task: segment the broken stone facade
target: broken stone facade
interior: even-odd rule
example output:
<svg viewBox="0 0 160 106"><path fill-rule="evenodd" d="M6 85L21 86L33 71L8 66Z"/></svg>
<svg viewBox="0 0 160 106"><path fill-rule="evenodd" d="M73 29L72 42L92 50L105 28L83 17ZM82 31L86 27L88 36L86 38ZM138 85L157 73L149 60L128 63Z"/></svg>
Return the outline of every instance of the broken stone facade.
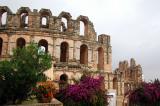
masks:
<svg viewBox="0 0 160 106"><path fill-rule="evenodd" d="M142 81L142 70L141 65L137 65L134 59L132 57L130 60L130 65L127 60L119 62L119 66L118 68L114 70L113 75L114 73L113 82L113 89L115 89L117 94L117 103L120 104L122 103L124 106L127 106L123 104L127 104L128 101L127 100L126 102L127 98L124 98L124 95L129 91L134 89L139 86L139 85Z"/></svg>
<svg viewBox="0 0 160 106"><path fill-rule="evenodd" d="M79 79L85 71L89 71L89 72L103 75L105 78L105 89L115 89L118 96L123 97L124 93L127 89L132 88L141 81L141 69L140 65L136 66L134 59L131 59L131 64L132 65L128 66L128 62L124 61L119 63L119 68L112 72L112 51L110 41L110 36L105 34L98 35L98 40L93 24L88 17L81 15L75 19L73 19L69 12L60 12L59 16L55 16L49 9L42 9L39 11L35 9L33 11L26 7L22 7L18 9L16 13L14 13L6 6L0 6L0 60L9 59L12 54L12 50L17 47L23 47L33 42L37 43L39 46L43 46L45 48L45 52L49 53L52 57L53 62L52 68L46 71L46 75L52 80L56 82L60 80L63 75L67 77L69 83L73 83L72 79ZM67 21L63 21L64 18ZM121 100L120 100L122 105L122 98ZM80 33L82 29L82 34Z"/></svg>

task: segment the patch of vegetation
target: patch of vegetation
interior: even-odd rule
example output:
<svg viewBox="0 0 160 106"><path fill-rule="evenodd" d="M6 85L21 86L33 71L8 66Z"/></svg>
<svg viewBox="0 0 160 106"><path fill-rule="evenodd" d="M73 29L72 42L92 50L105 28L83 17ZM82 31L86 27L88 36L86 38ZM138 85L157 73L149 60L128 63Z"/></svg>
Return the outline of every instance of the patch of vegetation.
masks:
<svg viewBox="0 0 160 106"><path fill-rule="evenodd" d="M45 71L51 67L51 56L47 53L42 52L38 52L38 45L33 43L32 42L29 46L21 48L17 48L13 50L13 55L12 55L10 60L1 61L0 64L0 104L7 104L5 103L14 104L20 103L28 97L29 97L31 92L31 88L35 87L37 82L41 81L45 81L47 78L44 73L44 71Z"/></svg>

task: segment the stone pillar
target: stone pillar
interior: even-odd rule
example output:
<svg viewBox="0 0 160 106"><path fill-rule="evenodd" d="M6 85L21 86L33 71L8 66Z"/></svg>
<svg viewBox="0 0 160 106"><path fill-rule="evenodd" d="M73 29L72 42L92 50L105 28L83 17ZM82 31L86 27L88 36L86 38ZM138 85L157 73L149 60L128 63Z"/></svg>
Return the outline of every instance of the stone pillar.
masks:
<svg viewBox="0 0 160 106"><path fill-rule="evenodd" d="M92 52L91 48L88 48L88 62L90 65L92 58Z"/></svg>
<svg viewBox="0 0 160 106"><path fill-rule="evenodd" d="M58 61L60 61L60 45L56 45L55 48L54 52L55 50L54 54L55 52L55 57L59 59Z"/></svg>
<svg viewBox="0 0 160 106"><path fill-rule="evenodd" d="M76 59L75 53L76 51L75 41L73 41L73 59Z"/></svg>
<svg viewBox="0 0 160 106"><path fill-rule="evenodd" d="M73 58L74 52L73 51L74 49L74 45L70 45L69 50L69 60L72 60Z"/></svg>

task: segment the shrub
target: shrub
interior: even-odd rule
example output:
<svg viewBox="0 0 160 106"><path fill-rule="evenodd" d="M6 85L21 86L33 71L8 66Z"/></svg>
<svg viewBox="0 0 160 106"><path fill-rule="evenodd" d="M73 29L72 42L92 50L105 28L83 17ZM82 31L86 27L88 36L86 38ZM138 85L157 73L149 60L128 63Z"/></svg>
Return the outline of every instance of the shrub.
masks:
<svg viewBox="0 0 160 106"><path fill-rule="evenodd" d="M159 80L155 80L154 82L146 83L145 82L141 84L142 85L138 88L130 92L129 96L129 100L130 104L136 104L141 106L142 105L153 106L157 104L159 104L160 106L160 84Z"/></svg>
<svg viewBox="0 0 160 106"><path fill-rule="evenodd" d="M63 102L65 106L76 106L74 105L81 106L105 106L107 103L107 99L105 94L104 83L104 78L101 76L100 76L96 78L90 77L91 76L86 76L86 77L82 79L79 83L72 85L69 86L65 89L60 91L57 95L57 99L58 99Z"/></svg>
<svg viewBox="0 0 160 106"><path fill-rule="evenodd" d="M29 46L21 48L17 48L14 50L13 51L13 55L12 55L10 60L8 61L1 61L0 64L0 104L5 104L10 102L10 104L13 104L20 103L27 98L30 94L32 87L36 86L36 83L39 81L45 81L46 79L46 77L44 73L43 72L51 67L51 57L49 54L45 53L42 54L38 53L38 45L31 43Z"/></svg>

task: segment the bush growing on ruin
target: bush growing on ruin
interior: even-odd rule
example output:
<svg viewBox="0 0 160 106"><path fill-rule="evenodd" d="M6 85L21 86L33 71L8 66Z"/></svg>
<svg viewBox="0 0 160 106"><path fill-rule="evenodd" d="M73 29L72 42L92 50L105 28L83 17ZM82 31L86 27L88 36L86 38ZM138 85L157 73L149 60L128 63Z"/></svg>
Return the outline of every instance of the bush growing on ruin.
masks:
<svg viewBox="0 0 160 106"><path fill-rule="evenodd" d="M39 53L38 50L38 45L31 43L29 46L21 48L17 48L13 50L13 55L12 55L10 60L8 62L7 60L3 61L0 62L0 104L9 103L14 104L20 102L25 99L30 95L31 88L35 86L38 81L45 81L47 78L44 73L44 71L50 68L52 63L51 62L51 57L49 54L45 53Z"/></svg>

